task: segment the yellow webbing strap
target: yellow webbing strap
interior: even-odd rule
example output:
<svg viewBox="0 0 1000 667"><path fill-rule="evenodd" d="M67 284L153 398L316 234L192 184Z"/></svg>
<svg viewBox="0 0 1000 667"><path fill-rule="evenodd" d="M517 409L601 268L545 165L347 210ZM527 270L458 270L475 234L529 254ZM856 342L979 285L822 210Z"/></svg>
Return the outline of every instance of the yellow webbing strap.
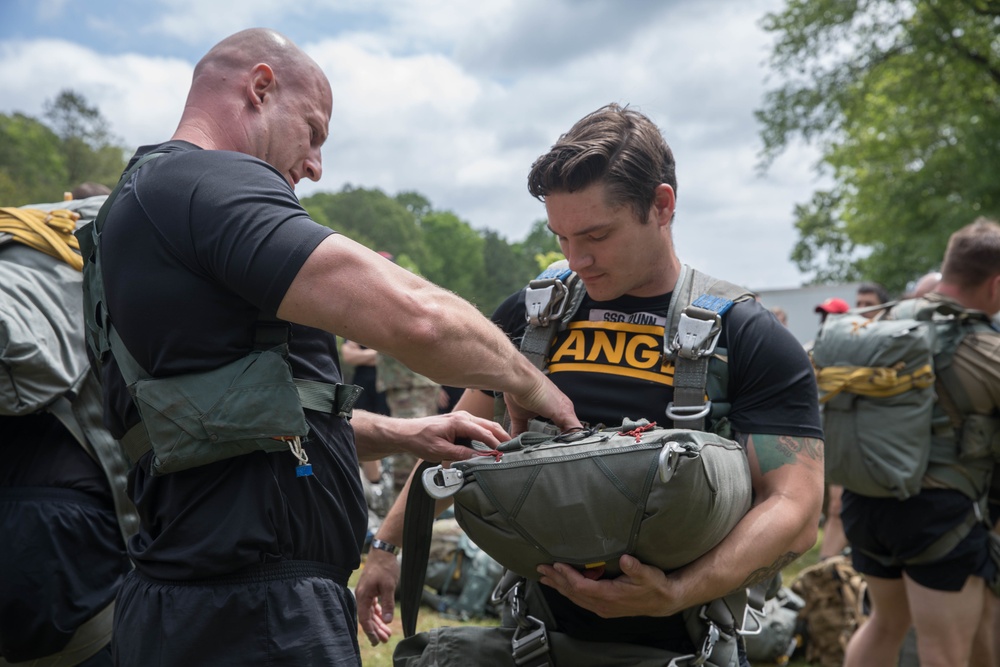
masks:
<svg viewBox="0 0 1000 667"><path fill-rule="evenodd" d="M14 240L61 260L77 270L82 271L83 259L79 252L79 245L74 233L79 214L65 209L60 209L49 212L33 209L6 207L0 209L0 232L11 234Z"/></svg>
<svg viewBox="0 0 1000 667"><path fill-rule="evenodd" d="M872 397L889 397L898 395L910 390L926 388L934 384L935 376L931 365L927 364L908 374L900 374L896 368L878 367L829 367L816 370L817 383L822 393L820 402L824 403L843 391L850 393Z"/></svg>

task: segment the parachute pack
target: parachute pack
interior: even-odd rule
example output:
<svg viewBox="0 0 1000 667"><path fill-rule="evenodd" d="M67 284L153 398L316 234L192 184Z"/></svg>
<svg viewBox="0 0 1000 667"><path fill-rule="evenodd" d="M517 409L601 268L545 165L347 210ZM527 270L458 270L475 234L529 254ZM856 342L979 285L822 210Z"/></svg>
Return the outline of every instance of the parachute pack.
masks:
<svg viewBox="0 0 1000 667"><path fill-rule="evenodd" d="M138 515L126 492L127 461L120 447L103 425L102 393L98 377L91 369L84 341L81 260L73 235L78 221L92 218L106 197L99 197L19 208L0 208L0 391L0 416L18 418L46 412L55 417L100 469L107 480L122 538L126 542L138 529ZM54 653L30 662L40 664L75 664L87 660L106 644L112 633L113 602L74 629L67 643ZM6 611L15 605L15 601L5 600ZM43 449L46 443L38 441L38 448Z"/></svg>
<svg viewBox="0 0 1000 667"><path fill-rule="evenodd" d="M88 359L84 340L81 259L73 233L79 222L93 218L107 197L99 196L81 200L0 209L0 368L0 414L18 417L45 410L55 415L85 450L102 468L111 488L121 531L126 541L138 529L138 518L125 490L125 477L129 467L120 447L103 426L103 409L100 385Z"/></svg>
<svg viewBox="0 0 1000 667"><path fill-rule="evenodd" d="M984 497L995 458L1000 454L1000 418L973 414L961 383L956 379L951 362L962 339L973 331L991 329L986 314L961 308L932 293L926 297L897 303L885 319L870 319L855 313L828 316L811 352L823 404L827 479L856 493L872 497L895 497L902 500L919 493L926 475L933 474L937 485L960 490L974 500Z"/></svg>

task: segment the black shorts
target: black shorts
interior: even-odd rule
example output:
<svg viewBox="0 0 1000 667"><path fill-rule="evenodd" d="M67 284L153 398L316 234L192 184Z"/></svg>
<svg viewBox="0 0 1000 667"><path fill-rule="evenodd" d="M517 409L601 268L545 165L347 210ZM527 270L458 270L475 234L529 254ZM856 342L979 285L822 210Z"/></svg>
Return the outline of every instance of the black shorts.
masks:
<svg viewBox="0 0 1000 667"><path fill-rule="evenodd" d="M119 593L114 620L113 646L115 665L126 667L153 665L160 667L192 667L199 665L254 667L359 667L361 663L357 634L356 603L346 584L346 575L320 563L290 561L257 567L231 576L198 582L158 581L133 572L129 574Z"/></svg>
<svg viewBox="0 0 1000 667"><path fill-rule="evenodd" d="M900 579L903 573L922 586L935 590L960 591L969 576L978 576L990 581L996 568L989 556L989 540L987 526L978 520L967 536L947 554L932 562L908 565L906 561L917 557L949 530L964 522L974 510L974 502L961 492L942 489L930 489L903 501L892 498L874 498L858 495L845 490L841 515L845 533L850 543L853 566L860 573L887 579ZM886 565L873 558L871 554L890 559L892 564Z"/></svg>

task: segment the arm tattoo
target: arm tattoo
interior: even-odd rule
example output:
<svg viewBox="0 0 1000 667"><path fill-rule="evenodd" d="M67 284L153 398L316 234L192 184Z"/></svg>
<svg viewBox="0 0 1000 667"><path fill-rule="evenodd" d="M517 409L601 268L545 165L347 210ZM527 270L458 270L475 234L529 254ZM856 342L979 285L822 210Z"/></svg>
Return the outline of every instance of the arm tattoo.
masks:
<svg viewBox="0 0 1000 667"><path fill-rule="evenodd" d="M780 557L769 567L761 568L751 573L743 583L737 590L743 590L770 579L776 574L789 564L801 556L801 554L794 552L788 552Z"/></svg>
<svg viewBox="0 0 1000 667"><path fill-rule="evenodd" d="M752 441L762 475L783 465L796 463L800 456L822 463L823 459L823 441L817 438L783 435L739 434L739 441L746 448Z"/></svg>

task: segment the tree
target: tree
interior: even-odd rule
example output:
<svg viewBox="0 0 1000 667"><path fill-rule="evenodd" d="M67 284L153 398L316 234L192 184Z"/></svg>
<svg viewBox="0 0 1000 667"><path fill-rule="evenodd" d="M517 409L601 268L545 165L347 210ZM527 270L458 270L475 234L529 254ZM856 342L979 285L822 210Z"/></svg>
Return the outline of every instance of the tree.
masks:
<svg viewBox="0 0 1000 667"><path fill-rule="evenodd" d="M1000 215L1000 79L1000 1L991 0L788 0L783 12L766 15L762 26L778 36L770 61L785 83L767 94L763 108L756 112L764 142L763 169L797 136L818 144L822 153L820 167L833 175L834 187L795 209L799 238L792 257L802 271L814 273L816 282L871 278L898 292L912 279L939 264L949 234L981 215Z"/></svg>
<svg viewBox="0 0 1000 667"><path fill-rule="evenodd" d="M407 206L377 189L355 188L346 184L339 193L318 193L302 200L303 206L313 215L313 211L320 211L314 217L333 229L374 250L390 252L399 259L405 254L422 272L427 256L417 218Z"/></svg>
<svg viewBox="0 0 1000 667"><path fill-rule="evenodd" d="M82 95L68 89L60 92L55 99L45 103L45 116L49 125L61 140L70 187L85 181L91 181L113 186L121 174L125 163L124 151L110 133L108 123L97 107L90 106Z"/></svg>
<svg viewBox="0 0 1000 667"><path fill-rule="evenodd" d="M424 276L437 284L445 287L474 303L480 300L481 288L485 281L484 258L484 239L466 223L450 212L430 212L423 217L420 224L423 235L424 245L428 250L428 261L424 267Z"/></svg>
<svg viewBox="0 0 1000 667"><path fill-rule="evenodd" d="M67 187L67 172L59 138L47 127L38 120L16 113L11 116L0 114L0 206L21 206L26 204L59 201Z"/></svg>

